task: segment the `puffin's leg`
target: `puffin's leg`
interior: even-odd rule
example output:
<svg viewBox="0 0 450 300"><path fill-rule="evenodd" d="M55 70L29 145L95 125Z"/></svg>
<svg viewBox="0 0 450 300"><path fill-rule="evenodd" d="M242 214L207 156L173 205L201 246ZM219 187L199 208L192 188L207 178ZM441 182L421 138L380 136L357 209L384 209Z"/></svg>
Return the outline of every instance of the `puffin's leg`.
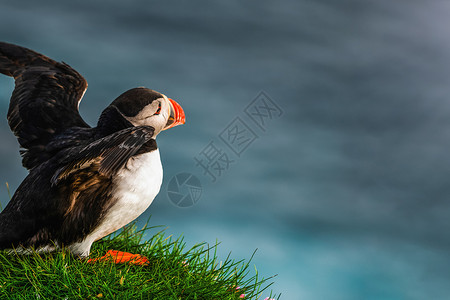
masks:
<svg viewBox="0 0 450 300"><path fill-rule="evenodd" d="M86 262L89 263L93 263L97 261L106 261L110 260L115 261L113 262L117 264L120 263L125 263L127 262L131 264L140 265L145 265L149 263L147 258L141 255L137 254L133 254L131 253L114 250L108 250L108 252L103 256L98 258L90 259Z"/></svg>

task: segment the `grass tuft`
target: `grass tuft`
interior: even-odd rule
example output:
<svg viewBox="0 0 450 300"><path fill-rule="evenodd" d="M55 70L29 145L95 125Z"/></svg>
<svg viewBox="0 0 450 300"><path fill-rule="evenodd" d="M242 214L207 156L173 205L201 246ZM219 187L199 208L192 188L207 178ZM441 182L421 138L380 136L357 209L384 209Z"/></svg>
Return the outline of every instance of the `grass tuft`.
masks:
<svg viewBox="0 0 450 300"><path fill-rule="evenodd" d="M111 249L141 254L149 258L149 265L139 266L128 264L116 264L106 261L89 264L74 257L65 249L59 252L44 254L35 253L28 255L9 254L0 250L0 299L199 299L241 299L245 293L244 299L265 299L261 295L272 283L267 282L272 278L260 279L257 272L250 276L250 261L241 260L236 261L228 257L220 263L217 256L217 245L211 246L203 243L187 249L182 237L175 239L164 236L164 230L157 231L157 227L146 226L138 231L136 224L132 223L124 228L121 232L104 238L93 245L90 257L99 257L105 254L107 250ZM143 240L144 236L153 235L149 240Z"/></svg>

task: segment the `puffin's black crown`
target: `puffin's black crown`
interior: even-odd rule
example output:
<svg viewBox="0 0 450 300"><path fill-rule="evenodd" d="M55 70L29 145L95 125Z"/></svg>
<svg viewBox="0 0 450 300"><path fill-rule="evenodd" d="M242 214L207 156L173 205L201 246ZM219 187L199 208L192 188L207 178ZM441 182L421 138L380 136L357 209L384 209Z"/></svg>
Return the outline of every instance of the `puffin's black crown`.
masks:
<svg viewBox="0 0 450 300"><path fill-rule="evenodd" d="M120 112L124 115L128 117L133 117L137 115L144 107L150 104L155 100L163 97L161 94L153 90L146 88L140 87L138 88L134 88L127 91L122 94L111 103L111 105L116 106Z"/></svg>

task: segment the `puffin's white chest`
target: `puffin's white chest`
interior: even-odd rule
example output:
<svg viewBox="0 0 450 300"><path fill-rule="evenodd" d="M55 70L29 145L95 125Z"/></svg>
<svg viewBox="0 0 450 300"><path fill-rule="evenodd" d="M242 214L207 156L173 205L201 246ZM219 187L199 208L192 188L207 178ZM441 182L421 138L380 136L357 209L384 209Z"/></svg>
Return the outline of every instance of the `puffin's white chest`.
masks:
<svg viewBox="0 0 450 300"><path fill-rule="evenodd" d="M159 191L162 183L163 173L160 157L159 150L154 151L140 155L130 159L122 170L120 170L113 180L113 187L112 194L116 202L106 213L101 224L81 242L70 246L71 250L77 253L82 253L83 256L89 254L89 248L93 242L119 229L134 220L148 208Z"/></svg>
<svg viewBox="0 0 450 300"><path fill-rule="evenodd" d="M124 225L132 221L144 212L152 202L155 197L159 192L162 183L163 173L160 157L159 150L157 149L154 151L140 155L129 160L124 168L118 172L113 182L114 189L112 191L112 195L118 200L105 217L105 221L112 217L116 220L115 215L118 215L117 220L124 220L120 223L126 222Z"/></svg>
<svg viewBox="0 0 450 300"><path fill-rule="evenodd" d="M122 208L133 215L137 213L135 218L141 214L151 203L159 191L162 183L163 173L160 157L159 150L157 149L154 151L140 155L129 160L124 168L118 172L114 179L113 184L114 188L112 193L117 200L117 202L111 210ZM133 205L133 209L131 209L129 205Z"/></svg>

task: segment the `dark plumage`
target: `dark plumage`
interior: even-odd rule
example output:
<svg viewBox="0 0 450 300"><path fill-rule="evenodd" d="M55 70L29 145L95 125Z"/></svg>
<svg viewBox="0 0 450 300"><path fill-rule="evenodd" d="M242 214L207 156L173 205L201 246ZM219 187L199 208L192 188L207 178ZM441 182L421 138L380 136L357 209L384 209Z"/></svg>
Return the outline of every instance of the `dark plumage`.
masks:
<svg viewBox="0 0 450 300"><path fill-rule="evenodd" d="M73 245L81 242L101 224L106 224L109 210L119 201L124 201L114 195L120 180L115 178L116 174L126 166L130 159L138 158L157 149L155 137L161 130L166 129L173 107L165 96L155 91L144 88L136 88L128 91L121 95L104 110L99 119L97 126L92 128L83 121L78 111L78 105L87 87L85 79L67 64L54 61L34 51L10 44L0 42L0 72L15 78L15 88L11 98L7 118L11 129L17 137L21 148L23 166L29 170L29 174L22 183L6 207L0 214L0 250L14 247L44 249L52 246ZM89 253L90 243L81 250L74 246L74 253L83 257ZM164 114L160 114L162 104L165 109Z"/></svg>

